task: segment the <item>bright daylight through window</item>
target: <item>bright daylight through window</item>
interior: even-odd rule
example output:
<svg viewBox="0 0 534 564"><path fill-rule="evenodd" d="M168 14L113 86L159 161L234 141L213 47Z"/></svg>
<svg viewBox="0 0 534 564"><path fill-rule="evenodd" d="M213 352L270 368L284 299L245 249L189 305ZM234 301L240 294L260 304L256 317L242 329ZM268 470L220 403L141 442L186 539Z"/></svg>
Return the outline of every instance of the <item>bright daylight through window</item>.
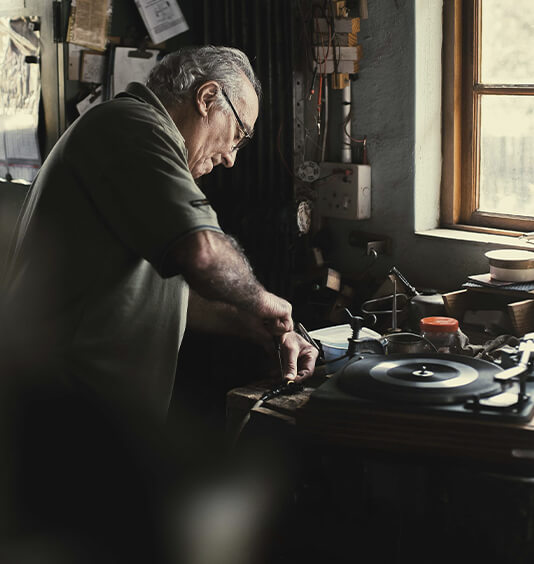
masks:
<svg viewBox="0 0 534 564"><path fill-rule="evenodd" d="M443 226L454 226L477 230L484 229L518 232L534 231L534 56L534 0L445 0L443 4L444 14L443 41L443 162L441 220Z"/></svg>
<svg viewBox="0 0 534 564"><path fill-rule="evenodd" d="M483 0L481 4L480 83L480 149L479 210L483 212L534 216L534 91L529 94L514 94L514 89L521 85L534 85L534 2L530 0L515 0L509 3L498 0ZM488 87L499 85L506 93L501 94L492 92Z"/></svg>

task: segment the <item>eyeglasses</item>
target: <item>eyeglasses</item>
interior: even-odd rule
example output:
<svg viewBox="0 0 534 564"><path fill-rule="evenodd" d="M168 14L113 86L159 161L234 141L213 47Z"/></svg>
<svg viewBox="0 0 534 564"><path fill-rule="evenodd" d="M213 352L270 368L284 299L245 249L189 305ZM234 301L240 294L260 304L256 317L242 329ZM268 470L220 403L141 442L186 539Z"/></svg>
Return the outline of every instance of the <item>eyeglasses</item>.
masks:
<svg viewBox="0 0 534 564"><path fill-rule="evenodd" d="M246 146L253 136L253 134L249 132L243 123L236 110L225 91L224 88L221 88L221 92L228 103L235 116L240 132L242 136L238 143L232 147L232 152L239 150Z"/></svg>

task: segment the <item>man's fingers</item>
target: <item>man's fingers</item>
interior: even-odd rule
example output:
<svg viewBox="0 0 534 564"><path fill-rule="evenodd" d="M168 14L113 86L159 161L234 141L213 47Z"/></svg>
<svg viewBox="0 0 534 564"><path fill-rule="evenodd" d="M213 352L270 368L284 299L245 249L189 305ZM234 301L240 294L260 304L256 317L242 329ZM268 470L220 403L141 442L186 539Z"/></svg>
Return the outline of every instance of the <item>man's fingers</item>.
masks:
<svg viewBox="0 0 534 564"><path fill-rule="evenodd" d="M264 325L267 330L271 335L280 336L293 330L293 322L291 318L277 318L273 319L264 319Z"/></svg>
<svg viewBox="0 0 534 564"><path fill-rule="evenodd" d="M291 347L286 349L285 353L285 361L284 378L291 380L295 379L297 375L298 351L296 348Z"/></svg>
<svg viewBox="0 0 534 564"><path fill-rule="evenodd" d="M310 377L314 373L316 361L318 357L318 352L315 348L310 345L310 349L302 354L301 355L298 360L298 370L297 377L302 379Z"/></svg>
<svg viewBox="0 0 534 564"><path fill-rule="evenodd" d="M284 377L289 380L299 381L309 377L313 374L316 361L318 357L318 351L309 343L292 331L282 337L282 353L285 367L284 372Z"/></svg>

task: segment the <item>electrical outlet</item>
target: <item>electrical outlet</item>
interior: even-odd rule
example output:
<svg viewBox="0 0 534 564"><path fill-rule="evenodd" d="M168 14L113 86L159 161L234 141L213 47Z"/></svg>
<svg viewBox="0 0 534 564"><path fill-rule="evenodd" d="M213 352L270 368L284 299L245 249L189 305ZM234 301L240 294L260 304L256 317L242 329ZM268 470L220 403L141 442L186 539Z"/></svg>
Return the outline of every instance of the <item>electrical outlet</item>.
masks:
<svg viewBox="0 0 534 564"><path fill-rule="evenodd" d="M347 163L330 163L322 162L320 166L320 177L315 183L317 190L317 196L316 205L321 216L348 219L367 219L371 217L371 166Z"/></svg>
<svg viewBox="0 0 534 564"><path fill-rule="evenodd" d="M358 231L351 231L349 235L349 244L352 246L364 248L366 255L376 254L378 255L391 254L391 250L392 242L390 237L380 234Z"/></svg>

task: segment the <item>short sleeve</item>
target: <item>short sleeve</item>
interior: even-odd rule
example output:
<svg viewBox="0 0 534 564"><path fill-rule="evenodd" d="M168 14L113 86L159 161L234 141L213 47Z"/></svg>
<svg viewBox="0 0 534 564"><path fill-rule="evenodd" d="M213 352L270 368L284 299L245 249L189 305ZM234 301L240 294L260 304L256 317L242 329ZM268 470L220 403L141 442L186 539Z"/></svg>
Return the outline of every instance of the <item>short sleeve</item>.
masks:
<svg viewBox="0 0 534 564"><path fill-rule="evenodd" d="M75 137L68 146L72 152L83 151L84 155L72 155L75 162L82 163L80 181L105 222L127 246L147 260L165 277L162 267L166 254L181 237L194 231L205 230L221 231L215 212L193 179L188 168L185 144L178 130L168 117L148 103L125 97L107 102L94 109L89 120L75 128ZM69 161L69 155L64 155L65 161Z"/></svg>

